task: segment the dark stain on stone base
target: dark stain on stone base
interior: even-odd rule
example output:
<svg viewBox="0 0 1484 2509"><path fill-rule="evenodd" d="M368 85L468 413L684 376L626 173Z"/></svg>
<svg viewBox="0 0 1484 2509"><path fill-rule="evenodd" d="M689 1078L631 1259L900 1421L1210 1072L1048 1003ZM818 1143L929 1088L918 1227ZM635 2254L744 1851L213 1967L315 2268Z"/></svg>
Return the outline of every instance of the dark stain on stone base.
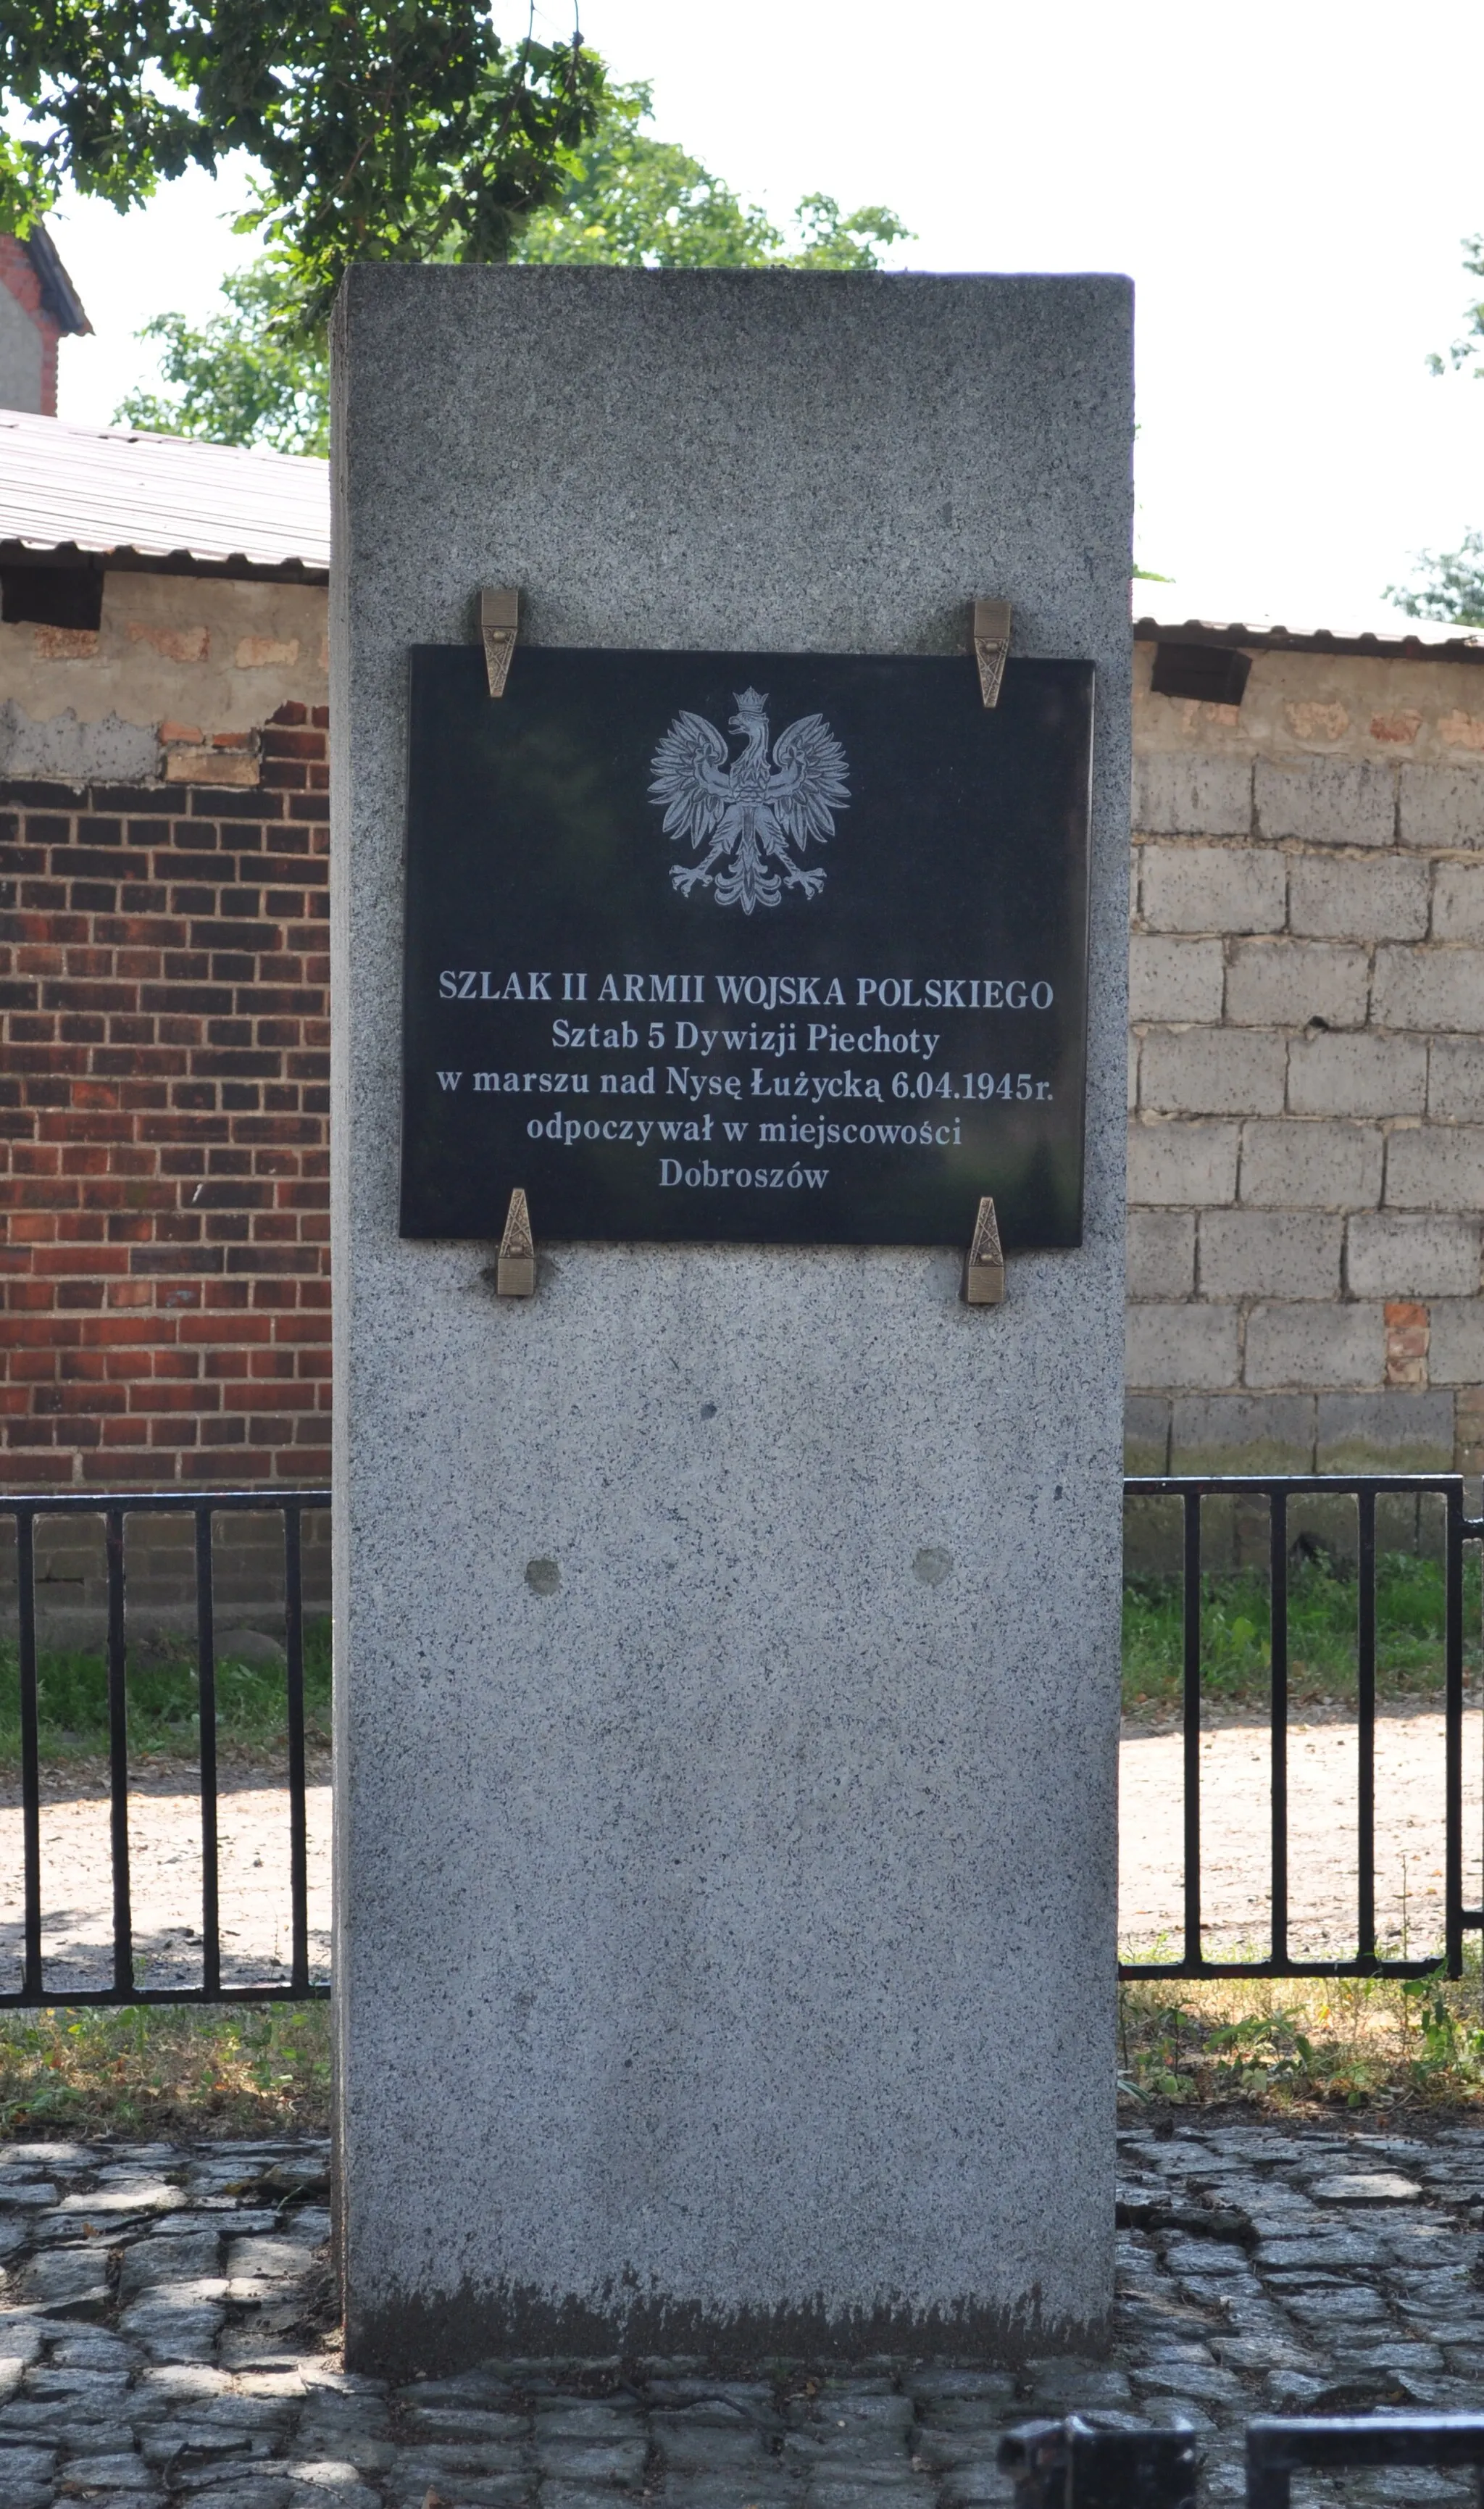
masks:
<svg viewBox="0 0 1484 2509"><path fill-rule="evenodd" d="M1009 2367L1030 2357L1068 2352L1094 2358L1108 2348L1108 2320L1049 2322L1036 2295L1010 2310L967 2299L927 2312L887 2301L868 2309L832 2312L821 2295L811 2303L722 2315L699 2304L616 2290L597 2301L554 2300L536 2290L502 2286L478 2292L466 2284L450 2296L394 2295L368 2306L347 2293L345 2357L348 2371L403 2381L417 2374L447 2376L493 2358L587 2360L616 2365L685 2355L706 2364L708 2375L738 2374L766 2364L840 2368L886 2356L970 2367Z"/></svg>

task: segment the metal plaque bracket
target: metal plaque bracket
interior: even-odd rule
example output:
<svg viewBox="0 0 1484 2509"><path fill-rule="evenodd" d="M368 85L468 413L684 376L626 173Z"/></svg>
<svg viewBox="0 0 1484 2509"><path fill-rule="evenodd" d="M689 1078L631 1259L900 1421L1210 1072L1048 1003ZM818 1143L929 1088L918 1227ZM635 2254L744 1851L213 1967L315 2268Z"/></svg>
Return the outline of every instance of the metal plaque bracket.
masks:
<svg viewBox="0 0 1484 2509"><path fill-rule="evenodd" d="M993 1198L983 1197L980 1201L975 1227L965 1265L962 1294L965 1302L972 1305L993 1305L1003 1302L1005 1295L1005 1267Z"/></svg>
<svg viewBox="0 0 1484 2509"><path fill-rule="evenodd" d="M975 599L973 606L973 639L983 706L990 709L997 705L1010 643L1012 618L1011 603L1002 599Z"/></svg>
<svg viewBox="0 0 1484 2509"><path fill-rule="evenodd" d="M496 1292L501 1297L528 1297L534 1295L536 1288L536 1258L526 1193L523 1188L515 1188L511 1194L504 1231L500 1245L496 1268Z"/></svg>
<svg viewBox="0 0 1484 2509"><path fill-rule="evenodd" d="M479 602L479 620L485 655L490 697L497 698L503 694L518 633L519 594L515 588L482 589Z"/></svg>

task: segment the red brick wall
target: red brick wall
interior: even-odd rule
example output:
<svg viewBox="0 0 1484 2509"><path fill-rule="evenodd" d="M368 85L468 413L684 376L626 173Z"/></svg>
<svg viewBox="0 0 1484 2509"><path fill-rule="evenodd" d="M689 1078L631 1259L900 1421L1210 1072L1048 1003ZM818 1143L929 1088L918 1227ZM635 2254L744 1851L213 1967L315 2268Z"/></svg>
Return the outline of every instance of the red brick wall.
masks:
<svg viewBox="0 0 1484 2509"><path fill-rule="evenodd" d="M0 1479L10 1486L312 1482L329 1479L327 784L324 710L287 704L261 734L261 788L92 789L0 783Z"/></svg>

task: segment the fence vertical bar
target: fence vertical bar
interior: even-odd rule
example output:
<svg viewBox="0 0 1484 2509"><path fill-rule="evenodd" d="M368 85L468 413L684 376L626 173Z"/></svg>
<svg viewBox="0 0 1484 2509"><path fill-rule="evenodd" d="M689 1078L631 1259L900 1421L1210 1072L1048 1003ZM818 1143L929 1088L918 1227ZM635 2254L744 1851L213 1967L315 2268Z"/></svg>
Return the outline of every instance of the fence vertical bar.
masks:
<svg viewBox="0 0 1484 2509"><path fill-rule="evenodd" d="M1464 1704L1463 1654L1463 1484L1457 1481L1446 1494L1445 1696L1445 1973L1456 1980L1463 1972L1463 1731Z"/></svg>
<svg viewBox="0 0 1484 2509"><path fill-rule="evenodd" d="M291 1502L284 1507L285 1597L285 1639L287 1662L288 1756L290 1800L290 1863L292 1925L291 1985L295 1992L304 1993L309 1986L307 1894L307 1846L301 1518L300 1508Z"/></svg>
<svg viewBox="0 0 1484 2509"><path fill-rule="evenodd" d="M34 1516L22 1507L17 1511L18 1558L18 1596L24 1912L22 1996L38 2003L43 1992L40 1854L39 1708L35 1605Z"/></svg>
<svg viewBox="0 0 1484 2509"><path fill-rule="evenodd" d="M195 1511L195 1537L202 1846L203 1995L214 1998L220 1990L219 1868L217 1742L217 1710L215 1685L212 1513L208 1502Z"/></svg>
<svg viewBox="0 0 1484 2509"><path fill-rule="evenodd" d="M1288 1676L1286 1492L1275 1487L1270 1496L1271 1804L1272 1871L1271 1878L1271 1958L1275 1966L1287 1963L1288 1953L1287 1692Z"/></svg>
<svg viewBox="0 0 1484 2509"><path fill-rule="evenodd" d="M125 1996L133 1991L128 1802L129 1780L125 1624L125 1519L122 1506L111 1506L104 1515L107 1572L107 1681L110 1751L110 1816L114 1918L114 1991Z"/></svg>
<svg viewBox="0 0 1484 2509"><path fill-rule="evenodd" d="M1202 1953L1201 1788L1201 1500L1199 1491L1187 1490L1183 1496L1183 1635L1184 1908L1185 1959L1187 1966L1200 1964Z"/></svg>
<svg viewBox="0 0 1484 2509"><path fill-rule="evenodd" d="M1363 1488L1357 1492L1357 1958L1367 1962L1376 1958L1375 1928L1375 1714L1376 1687L1375 1491Z"/></svg>

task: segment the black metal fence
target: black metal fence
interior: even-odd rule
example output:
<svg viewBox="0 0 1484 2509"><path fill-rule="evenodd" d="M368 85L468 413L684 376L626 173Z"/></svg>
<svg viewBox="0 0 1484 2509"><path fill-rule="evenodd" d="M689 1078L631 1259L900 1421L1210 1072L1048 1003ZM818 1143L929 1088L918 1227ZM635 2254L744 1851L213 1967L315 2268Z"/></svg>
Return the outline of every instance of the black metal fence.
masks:
<svg viewBox="0 0 1484 2509"><path fill-rule="evenodd" d="M1183 1749L1183 1948L1179 1959L1120 1963L1125 1978L1373 1976L1418 1977L1437 1973L1439 1960L1383 1957L1376 1944L1376 1855L1377 1503L1384 1498L1440 1501L1444 1574L1443 1973L1454 1979L1462 1973L1465 1932L1484 1928L1484 1909L1464 1905L1464 1553L1465 1543L1484 1541L1484 1519L1466 1516L1462 1476L1288 1476L1131 1479L1124 1484L1128 1499L1178 1499L1182 1512L1183 1675L1181 1706ZM1295 1960L1289 1952L1289 1851L1288 1818L1290 1510L1294 1501L1351 1497L1356 1510L1356 1954L1349 1960ZM1203 1502L1219 1499L1266 1502L1269 1601L1271 1867L1270 1957L1263 1960L1210 1960L1204 1956L1202 1780L1203 1650Z"/></svg>
<svg viewBox="0 0 1484 2509"><path fill-rule="evenodd" d="M998 2462L1013 2484L1016 2509L1195 2509L1201 2458L1198 2438L1188 2423L1160 2427L1109 2427L1109 2417L1072 2415L1061 2421L1038 2420L1009 2431L999 2446ZM1394 2468L1475 2471L1478 2497L1484 2498L1484 2415L1384 2412L1358 2416L1259 2418L1246 2425L1246 2509L1288 2509L1295 2473L1375 2472Z"/></svg>
<svg viewBox="0 0 1484 2509"><path fill-rule="evenodd" d="M105 1493L76 1492L0 1497L0 1517L15 1523L24 1910L21 1983L18 1991L0 1993L0 2008L21 2006L249 2002L320 1998L329 1988L310 1976L304 1679L303 1518L330 1506L327 1489ZM125 1524L130 1514L188 1516L194 1520L197 1674L199 1693L202 1885L202 1983L192 1987L152 1987L135 1983L130 1854ZM219 1891L216 1670L212 1531L216 1517L246 1513L280 1517L283 1534L287 1736L288 1854L291 1917L291 1949L288 1981L223 1983ZM112 1981L106 1988L48 1987L44 1974L36 1592L37 1519L65 1515L102 1517L106 1562L106 1647L112 1913Z"/></svg>
<svg viewBox="0 0 1484 2509"><path fill-rule="evenodd" d="M329 1509L328 1490L255 1490L207 1492L70 1492L0 1496L0 1518L16 1525L23 1881L23 1942L19 1989L0 1993L0 2007L71 2003L181 2003L302 1999L329 1992L310 1971L305 1747L303 1524L306 1514ZM1128 1498L1178 1503L1183 1604L1183 1942L1179 1957L1120 1963L1125 1978L1426 1976L1439 1969L1438 1958L1392 1957L1378 1950L1376 1891L1377 1509L1386 1500L1433 1501L1440 1515L1444 1570L1443 1972L1461 1975L1465 1935L1484 1928L1484 1909L1464 1904L1464 1562L1465 1543L1484 1541L1484 1519L1466 1516L1462 1477L1441 1475L1134 1479L1125 1483ZM130 1861L125 1524L130 1515L190 1517L194 1526L201 1822L201 1984L186 1987L136 1984ZM112 1895L112 1978L107 1987L49 1986L44 1967L36 1596L36 1531L39 1518L81 1515L102 1519L106 1565L106 1649ZM276 1515L282 1524L286 1672L288 1868L292 1945L286 1978L223 1982L220 1913L213 1525L218 1517ZM1355 1515L1357 1781L1355 1955L1344 1960L1295 1959L1289 1949L1289 1572L1293 1517L1299 1501L1353 1499ZM1218 1499L1265 1509L1269 1623L1270 1952L1265 1959L1206 1958L1203 1948L1203 1508Z"/></svg>

